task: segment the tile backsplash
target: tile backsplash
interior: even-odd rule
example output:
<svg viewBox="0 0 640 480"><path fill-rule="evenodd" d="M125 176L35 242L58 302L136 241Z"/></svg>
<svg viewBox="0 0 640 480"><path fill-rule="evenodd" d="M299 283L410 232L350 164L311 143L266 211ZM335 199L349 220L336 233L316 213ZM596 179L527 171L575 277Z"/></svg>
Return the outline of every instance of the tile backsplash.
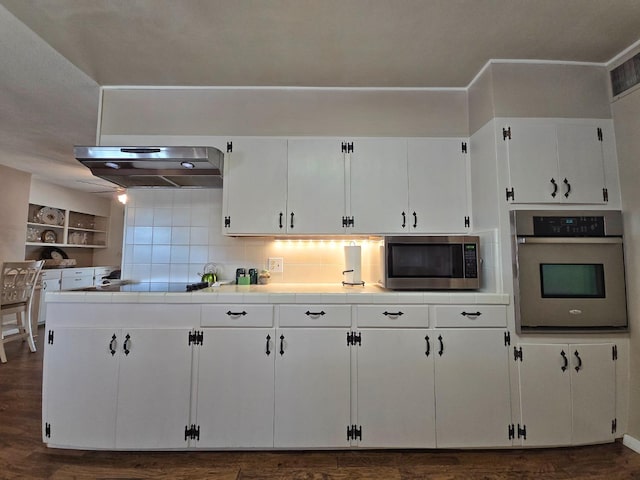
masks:
<svg viewBox="0 0 640 480"><path fill-rule="evenodd" d="M343 280L344 260L344 246L351 241L340 239L278 239L258 237L228 237L222 234L222 189L130 189L128 193L129 201L126 211L123 252L122 278L137 282L128 288L137 291L184 291L186 284L198 282L204 265L209 262L217 263L221 279L233 279L238 267L265 269L269 257L283 257L283 273L271 273L270 282L285 283L339 283ZM379 242L371 240L356 240L362 248L362 279L368 283L377 282L379 275Z"/></svg>

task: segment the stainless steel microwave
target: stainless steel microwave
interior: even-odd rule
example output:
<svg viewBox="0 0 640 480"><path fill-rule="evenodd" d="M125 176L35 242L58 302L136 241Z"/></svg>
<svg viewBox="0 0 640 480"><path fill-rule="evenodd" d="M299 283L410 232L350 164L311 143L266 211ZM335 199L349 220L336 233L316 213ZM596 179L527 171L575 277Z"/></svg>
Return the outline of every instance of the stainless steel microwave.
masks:
<svg viewBox="0 0 640 480"><path fill-rule="evenodd" d="M381 284L386 288L397 290L470 290L480 288L479 238L475 236L390 236L384 238L381 257L382 265L382 275Z"/></svg>

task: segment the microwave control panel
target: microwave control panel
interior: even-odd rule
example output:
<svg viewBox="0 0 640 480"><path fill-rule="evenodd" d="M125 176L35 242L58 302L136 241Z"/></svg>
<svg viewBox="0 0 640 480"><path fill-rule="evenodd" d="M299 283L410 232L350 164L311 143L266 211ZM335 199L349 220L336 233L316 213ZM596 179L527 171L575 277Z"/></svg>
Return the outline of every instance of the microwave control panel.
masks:
<svg viewBox="0 0 640 480"><path fill-rule="evenodd" d="M600 216L533 216L533 230L535 236L552 237L601 237L605 236L605 224L604 217Z"/></svg>
<svg viewBox="0 0 640 480"><path fill-rule="evenodd" d="M465 272L464 274L465 278L477 278L478 274L477 261L477 244L464 244L464 254Z"/></svg>

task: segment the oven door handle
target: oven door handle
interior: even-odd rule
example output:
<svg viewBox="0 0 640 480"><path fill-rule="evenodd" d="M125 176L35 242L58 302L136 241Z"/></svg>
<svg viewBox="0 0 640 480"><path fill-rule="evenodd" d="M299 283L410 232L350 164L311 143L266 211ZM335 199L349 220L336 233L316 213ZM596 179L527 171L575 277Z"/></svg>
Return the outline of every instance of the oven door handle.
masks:
<svg viewBox="0 0 640 480"><path fill-rule="evenodd" d="M622 244L623 241L622 237L517 237L517 243L520 244L596 244Z"/></svg>

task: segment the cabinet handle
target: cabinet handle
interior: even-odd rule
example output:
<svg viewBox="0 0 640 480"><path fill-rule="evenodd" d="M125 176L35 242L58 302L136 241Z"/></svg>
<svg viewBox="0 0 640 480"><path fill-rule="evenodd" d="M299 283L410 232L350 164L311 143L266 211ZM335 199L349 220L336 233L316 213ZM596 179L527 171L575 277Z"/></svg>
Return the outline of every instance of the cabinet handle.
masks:
<svg viewBox="0 0 640 480"><path fill-rule="evenodd" d="M270 351L270 342L271 338L270 335L267 335L266 340L266 355L269 356L271 352Z"/></svg>
<svg viewBox="0 0 640 480"><path fill-rule="evenodd" d="M575 368L576 372L580 372L579 371L582 367L582 361L577 350L574 353L575 356L578 362L578 364Z"/></svg>
<svg viewBox="0 0 640 480"><path fill-rule="evenodd" d="M403 219L402 226L402 228L406 228L406 215L404 211L403 211L401 215L402 215Z"/></svg>
<svg viewBox="0 0 640 480"><path fill-rule="evenodd" d="M113 335L110 342L109 343L109 350L112 356L114 356L116 352L117 344L116 336L114 333Z"/></svg>
<svg viewBox="0 0 640 480"><path fill-rule="evenodd" d="M425 355L428 357L430 354L430 344L429 337L427 334L425 337L426 344L426 348Z"/></svg>
<svg viewBox="0 0 640 480"><path fill-rule="evenodd" d="M123 344L123 350L126 356L127 354L127 357L130 352L131 340L131 339L129 334L127 334L125 338L125 342Z"/></svg>
<svg viewBox="0 0 640 480"><path fill-rule="evenodd" d="M382 314L386 316L398 317L403 315L404 314L402 311L394 312L390 312L386 311Z"/></svg>
<svg viewBox="0 0 640 480"><path fill-rule="evenodd" d="M479 311L475 312L468 312L464 311L460 314L466 317L468 317L473 320L482 315L483 314Z"/></svg>
<svg viewBox="0 0 640 480"><path fill-rule="evenodd" d="M566 177L563 181L567 188L567 190L564 195L566 199L567 198L568 198L571 192L571 186Z"/></svg>
<svg viewBox="0 0 640 480"><path fill-rule="evenodd" d="M417 214L414 210L413 215L414 217L414 221L413 228L417 228Z"/></svg>
<svg viewBox="0 0 640 480"><path fill-rule="evenodd" d="M233 312L229 310L229 311L225 313L229 316L243 316L247 315L247 313L246 311L238 312Z"/></svg>
<svg viewBox="0 0 640 480"><path fill-rule="evenodd" d="M554 178L553 179L552 177L550 181L554 188L553 192L551 194L552 197L555 198L558 190L558 186Z"/></svg>
<svg viewBox="0 0 640 480"><path fill-rule="evenodd" d="M564 373L567 370L569 362L565 352L562 349L561 353L564 363L561 369Z"/></svg>
<svg viewBox="0 0 640 480"><path fill-rule="evenodd" d="M284 335L281 335L280 338L280 352L279 352L281 356L284 355L284 339L285 339Z"/></svg>
<svg viewBox="0 0 640 480"><path fill-rule="evenodd" d="M318 317L319 316L324 316L325 314L325 312L324 311L316 312L307 311L306 310L305 315L310 316Z"/></svg>
<svg viewBox="0 0 640 480"><path fill-rule="evenodd" d="M438 337L440 348L438 354L440 356L442 356L444 352L444 348L443 339L441 335L438 336Z"/></svg>
<svg viewBox="0 0 640 480"><path fill-rule="evenodd" d="M279 228L282 229L283 227L283 212L280 212L279 215Z"/></svg>
<svg viewBox="0 0 640 480"><path fill-rule="evenodd" d="M290 216L291 218L290 224L290 228L294 228L294 212L291 212Z"/></svg>

